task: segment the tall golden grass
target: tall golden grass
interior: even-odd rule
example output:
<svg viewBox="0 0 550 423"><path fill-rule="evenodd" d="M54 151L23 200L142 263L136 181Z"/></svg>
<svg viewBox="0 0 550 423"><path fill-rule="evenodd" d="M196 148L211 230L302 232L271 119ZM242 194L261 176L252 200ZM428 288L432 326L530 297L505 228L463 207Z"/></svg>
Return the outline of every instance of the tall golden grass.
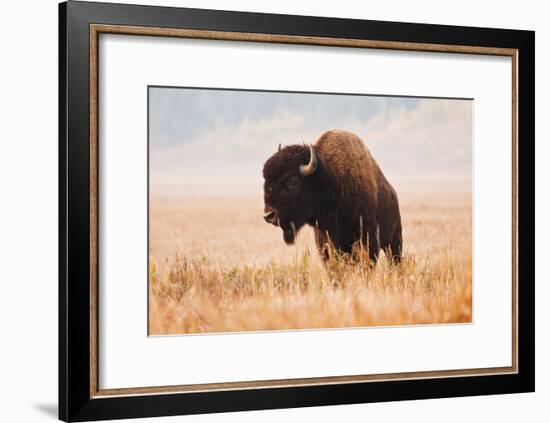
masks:
<svg viewBox="0 0 550 423"><path fill-rule="evenodd" d="M172 200L152 199L150 217L149 331L150 335L351 327L470 322L472 313L471 199L468 192L437 193L402 195L401 202L404 235L404 260L396 267L382 257L374 268L366 259L351 263L344 257L335 255L325 267L316 253L312 230L303 227L294 246L285 246L279 229L266 224L262 218L262 202L260 198L229 198Z"/></svg>

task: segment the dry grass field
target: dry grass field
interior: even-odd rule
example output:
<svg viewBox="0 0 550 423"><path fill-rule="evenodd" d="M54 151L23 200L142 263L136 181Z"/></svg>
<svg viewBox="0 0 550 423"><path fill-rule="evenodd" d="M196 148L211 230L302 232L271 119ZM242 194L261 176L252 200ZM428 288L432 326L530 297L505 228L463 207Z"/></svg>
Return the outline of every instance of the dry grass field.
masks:
<svg viewBox="0 0 550 423"><path fill-rule="evenodd" d="M261 198L236 197L232 198L176 199L150 199L150 232L149 334L154 335L171 334L276 330L470 322L472 313L471 267L472 263L471 239L471 194L468 188L451 190L429 186L423 192L399 190L404 236L404 260L399 266L390 266L383 256L374 268L363 262L351 264L341 257L334 258L327 269L318 257L311 229L305 226L299 234L296 244L290 247L284 244L280 229L267 224L262 219L263 203Z"/></svg>

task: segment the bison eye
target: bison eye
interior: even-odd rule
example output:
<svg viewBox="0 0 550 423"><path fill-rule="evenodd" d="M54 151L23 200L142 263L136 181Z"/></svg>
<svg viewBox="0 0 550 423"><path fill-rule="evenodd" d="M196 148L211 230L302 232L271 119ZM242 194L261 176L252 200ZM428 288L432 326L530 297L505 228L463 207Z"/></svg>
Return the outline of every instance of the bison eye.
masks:
<svg viewBox="0 0 550 423"><path fill-rule="evenodd" d="M291 176L287 181L287 186L290 192L297 192L299 189L300 185L300 181L299 177L294 175L295 176Z"/></svg>

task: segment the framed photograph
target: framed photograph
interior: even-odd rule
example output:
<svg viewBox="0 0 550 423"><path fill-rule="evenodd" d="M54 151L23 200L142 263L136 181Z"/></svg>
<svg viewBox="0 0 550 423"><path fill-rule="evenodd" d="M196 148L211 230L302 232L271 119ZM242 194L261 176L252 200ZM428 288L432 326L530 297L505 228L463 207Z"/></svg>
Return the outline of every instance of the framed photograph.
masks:
<svg viewBox="0 0 550 423"><path fill-rule="evenodd" d="M68 1L60 4L59 163L59 417L65 422L522 392L534 391L534 32L477 28Z"/></svg>

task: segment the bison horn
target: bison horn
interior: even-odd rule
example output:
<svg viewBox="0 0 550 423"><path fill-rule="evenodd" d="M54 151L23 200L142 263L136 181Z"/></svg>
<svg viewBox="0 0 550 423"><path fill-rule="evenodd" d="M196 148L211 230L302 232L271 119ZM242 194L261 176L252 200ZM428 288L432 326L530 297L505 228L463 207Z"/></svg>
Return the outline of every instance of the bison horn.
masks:
<svg viewBox="0 0 550 423"><path fill-rule="evenodd" d="M310 143L309 147L310 155L310 159L308 164L306 165L300 165L300 171L304 176L308 176L313 174L316 170L317 166L317 159L315 151L312 145Z"/></svg>
<svg viewBox="0 0 550 423"><path fill-rule="evenodd" d="M279 153L281 150L281 143L279 143L278 150Z"/></svg>

